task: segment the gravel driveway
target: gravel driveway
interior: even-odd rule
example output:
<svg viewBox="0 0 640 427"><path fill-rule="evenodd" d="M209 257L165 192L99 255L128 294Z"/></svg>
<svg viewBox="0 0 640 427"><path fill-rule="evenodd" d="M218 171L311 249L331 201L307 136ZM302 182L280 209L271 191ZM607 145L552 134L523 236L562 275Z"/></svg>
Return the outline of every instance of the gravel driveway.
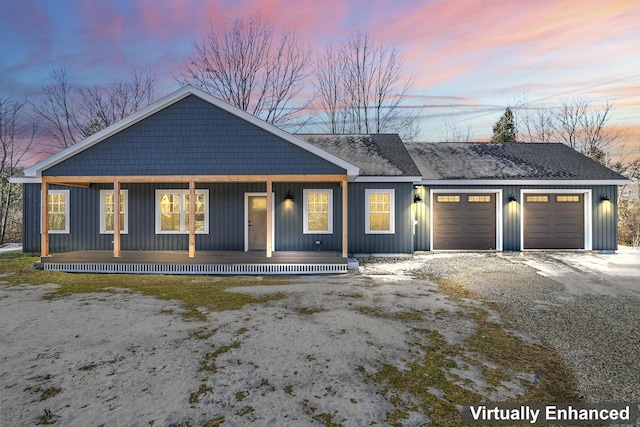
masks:
<svg viewBox="0 0 640 427"><path fill-rule="evenodd" d="M416 275L428 277L447 277L485 301L496 304L506 319L555 347L573 370L578 381L578 391L585 400L591 402L640 402L640 248L622 248L617 254L538 252L487 254L433 254L416 257L411 263Z"/></svg>

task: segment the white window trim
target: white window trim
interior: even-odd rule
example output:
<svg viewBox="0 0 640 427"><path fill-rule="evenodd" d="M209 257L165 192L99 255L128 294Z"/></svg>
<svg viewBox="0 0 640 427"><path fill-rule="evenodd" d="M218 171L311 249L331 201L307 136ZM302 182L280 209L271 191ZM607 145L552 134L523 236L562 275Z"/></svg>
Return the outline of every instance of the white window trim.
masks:
<svg viewBox="0 0 640 427"><path fill-rule="evenodd" d="M114 195L114 190L103 189L105 190L100 190L100 234L114 234L114 230L106 230L105 211L105 201L106 195ZM129 210L128 206L129 198L127 189L120 190L121 196L124 196L124 228L120 232L120 234L128 234L128 214Z"/></svg>
<svg viewBox="0 0 640 427"><path fill-rule="evenodd" d="M333 189L303 189L303 234L333 234ZM328 230L324 231L310 230L308 228L308 194L322 194L327 192L328 196Z"/></svg>
<svg viewBox="0 0 640 427"><path fill-rule="evenodd" d="M188 189L155 189L155 230L156 234L189 234L188 217L186 214L184 206L181 206L181 223L183 229L178 231L161 231L161 225L160 198L161 194L169 193L174 194L181 194L181 205L183 204L184 199L182 195L187 195L190 193ZM203 231L195 231L196 234L209 234L209 189L201 189L195 191L196 195L203 194L205 197L204 201L205 209L204 215L205 219L205 226Z"/></svg>
<svg viewBox="0 0 640 427"><path fill-rule="evenodd" d="M365 189L365 234L395 234L395 189ZM370 193L390 193L390 230L370 230Z"/></svg>
<svg viewBox="0 0 640 427"><path fill-rule="evenodd" d="M69 227L70 221L69 215L70 209L69 207L70 203L70 190L49 190L47 195L58 194L65 194L65 230L48 230L48 234L70 234L70 225ZM42 223L42 221L39 222ZM47 203L48 205L48 200Z"/></svg>

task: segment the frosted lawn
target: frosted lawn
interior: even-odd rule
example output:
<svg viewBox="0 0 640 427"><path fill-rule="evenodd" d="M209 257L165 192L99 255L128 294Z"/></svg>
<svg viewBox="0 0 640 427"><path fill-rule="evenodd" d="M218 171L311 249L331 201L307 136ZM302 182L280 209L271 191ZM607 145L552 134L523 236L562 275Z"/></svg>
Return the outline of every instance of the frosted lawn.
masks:
<svg viewBox="0 0 640 427"><path fill-rule="evenodd" d="M238 310L208 312L206 322L182 318L180 304L124 291L109 293L74 294L43 301L43 297L55 290L55 285L0 286L0 347L2 351L0 369L0 425L29 425L46 421L68 426L103 425L218 425L243 425L247 424L283 426L327 425L331 421L345 426L384 425L388 412L394 408L371 377L385 364L404 369L421 353L412 343L425 338L414 333L419 329L437 330L450 344L459 344L474 331L474 323L457 304L441 292L435 284L406 276L394 265L392 275L352 275L291 278L291 285L261 286L257 277L255 286L235 288L231 290L259 296L278 292L287 294L285 299L259 304L248 304ZM485 384L476 365L460 369L475 391L494 398L523 393L519 380L496 388ZM409 412L407 422L421 424L429 419L419 411Z"/></svg>

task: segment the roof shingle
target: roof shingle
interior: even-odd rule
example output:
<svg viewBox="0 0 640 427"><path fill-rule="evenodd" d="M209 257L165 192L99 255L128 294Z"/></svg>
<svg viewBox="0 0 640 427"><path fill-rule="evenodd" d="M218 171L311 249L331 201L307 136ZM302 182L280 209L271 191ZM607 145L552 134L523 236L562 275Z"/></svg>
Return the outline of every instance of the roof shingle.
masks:
<svg viewBox="0 0 640 427"><path fill-rule="evenodd" d="M625 180L623 176L581 154L564 144L558 143L510 143L408 143L407 147L425 180L471 180L502 179L525 180Z"/></svg>
<svg viewBox="0 0 640 427"><path fill-rule="evenodd" d="M359 167L361 176L396 176L400 177L409 176L420 177L420 171L399 136L395 134L349 135L318 135L303 134L298 136L315 146Z"/></svg>

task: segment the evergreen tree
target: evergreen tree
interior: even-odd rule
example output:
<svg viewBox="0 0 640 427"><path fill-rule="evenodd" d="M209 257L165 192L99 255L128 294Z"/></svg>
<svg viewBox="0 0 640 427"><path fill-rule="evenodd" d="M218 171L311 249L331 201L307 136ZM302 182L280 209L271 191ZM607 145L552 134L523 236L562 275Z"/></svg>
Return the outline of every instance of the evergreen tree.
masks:
<svg viewBox="0 0 640 427"><path fill-rule="evenodd" d="M514 115L511 109L507 107L504 114L501 117L496 123L493 128L493 135L490 142L516 142L517 138L516 128L515 124Z"/></svg>

